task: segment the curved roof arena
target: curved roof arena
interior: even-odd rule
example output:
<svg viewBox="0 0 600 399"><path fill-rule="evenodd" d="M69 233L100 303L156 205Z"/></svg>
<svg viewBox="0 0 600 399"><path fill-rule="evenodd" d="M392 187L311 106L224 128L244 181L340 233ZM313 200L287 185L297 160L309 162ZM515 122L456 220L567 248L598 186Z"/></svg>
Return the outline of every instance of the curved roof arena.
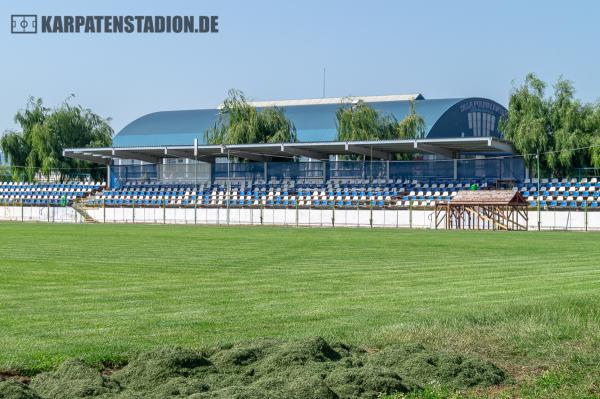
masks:
<svg viewBox="0 0 600 399"><path fill-rule="evenodd" d="M503 106L492 100L478 97L449 99L424 99L421 94L405 95L377 96L255 102L249 103L260 109L272 106L281 107L296 127L299 142L330 142L336 139L336 121L335 112L342 106L348 106L360 100L367 103L382 114L391 115L399 121L405 118L409 113L411 100L414 100L415 110L424 120L426 125L425 138L502 137L498 129L499 119L508 112ZM196 138L200 144L204 144L204 133L218 120L219 108L212 109L169 111L156 112L145 115L130 123L113 137L113 146L119 147L191 145Z"/></svg>

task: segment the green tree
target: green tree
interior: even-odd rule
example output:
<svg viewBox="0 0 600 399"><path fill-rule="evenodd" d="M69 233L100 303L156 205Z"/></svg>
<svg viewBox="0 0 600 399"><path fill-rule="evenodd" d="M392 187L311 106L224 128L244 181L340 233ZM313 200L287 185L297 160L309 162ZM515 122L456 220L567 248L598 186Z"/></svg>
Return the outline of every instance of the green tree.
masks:
<svg viewBox="0 0 600 399"><path fill-rule="evenodd" d="M577 168L591 166L600 167L600 160L594 143L598 143L600 132L600 108L598 104L583 104L574 97L575 91L573 83L560 77L554 86L554 91L551 97L545 97L546 84L533 74L529 73L521 86L513 89L509 102L508 115L500 121L500 127L506 139L512 141L517 151L523 155L528 166L533 168L537 151L541 154L540 164L544 172L557 176L567 176Z"/></svg>
<svg viewBox="0 0 600 399"><path fill-rule="evenodd" d="M550 140L552 144L552 152L547 154L547 164L550 171L564 175L570 173L575 168L589 166L589 151L584 148L589 146L593 133L594 127L591 123L595 108L591 105L582 105L579 101L574 99L575 91L572 82L559 78L554 87L554 97L548 100L550 135Z"/></svg>
<svg viewBox="0 0 600 399"><path fill-rule="evenodd" d="M500 129L504 133L504 137L512 142L518 152L523 155L527 166L533 167L537 151L542 153L549 149L548 124L548 109L547 102L544 98L545 87L545 83L536 77L535 74L530 73L526 77L523 85L514 89L510 97L507 117L503 118L500 122Z"/></svg>
<svg viewBox="0 0 600 399"><path fill-rule="evenodd" d="M16 113L14 120L21 127L21 131L9 131L0 140L0 146L8 158L13 169L13 175L32 180L38 172L48 176L55 169L62 177L72 173L85 170L91 174L93 178L99 178L105 172L97 165L83 161L62 157L63 148L76 147L90 147L107 146L111 143L113 132L108 120L94 114L91 110L69 104L72 96L55 109L45 108L41 99L30 98L25 109ZM21 173L24 169L25 175Z"/></svg>
<svg viewBox="0 0 600 399"><path fill-rule="evenodd" d="M409 113L403 120L398 123L397 130L397 138L402 139L408 139L423 138L425 135L425 121L421 116L417 114L415 110L414 101L409 101Z"/></svg>
<svg viewBox="0 0 600 399"><path fill-rule="evenodd" d="M396 119L390 115L381 115L369 105L361 100L356 103L346 107L341 107L336 111L337 129L337 137L338 141L356 141L379 140L393 139L396 135L397 123Z"/></svg>
<svg viewBox="0 0 600 399"><path fill-rule="evenodd" d="M341 107L336 111L337 129L337 139L340 141L370 141L404 139L413 139L423 137L425 133L425 123L422 117L416 113L413 100L409 104L409 114L399 123L393 115L382 115L376 110L362 101L358 101L357 103L347 107ZM412 157L407 154L396 154L396 159L409 159Z"/></svg>
<svg viewBox="0 0 600 399"><path fill-rule="evenodd" d="M399 123L393 115L382 115L376 110L361 100L356 103L348 107L341 107L336 111L337 127L337 140L342 141L390 140L399 139L411 139L423 137L425 133L425 123L422 117L416 113L413 100L409 102L409 114Z"/></svg>
<svg viewBox="0 0 600 399"><path fill-rule="evenodd" d="M600 171L600 134L596 134L592 139L590 142L591 147L590 151L590 155L591 161L590 165L597 170Z"/></svg>
<svg viewBox="0 0 600 399"><path fill-rule="evenodd" d="M205 132L205 141L210 144L239 144L262 143L297 142L296 130L292 122L286 118L283 109L276 107L267 108L259 111L248 103L242 91L233 89L228 92L228 96L221 107L218 120L212 128Z"/></svg>

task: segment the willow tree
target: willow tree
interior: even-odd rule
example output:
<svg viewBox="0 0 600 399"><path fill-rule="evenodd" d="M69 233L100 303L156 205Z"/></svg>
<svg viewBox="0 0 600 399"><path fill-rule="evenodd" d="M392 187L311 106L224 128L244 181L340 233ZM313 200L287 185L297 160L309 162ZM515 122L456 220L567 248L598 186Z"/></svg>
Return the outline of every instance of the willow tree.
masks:
<svg viewBox="0 0 600 399"><path fill-rule="evenodd" d="M59 106L53 109L45 107L41 99L29 98L25 109L17 112L14 119L20 127L20 131L7 131L0 140L0 146L9 160L15 178L24 178L31 180L38 173L48 176L54 171L59 173L61 177L78 171L85 171L89 173L95 178L101 176L103 172L98 165L63 157L62 152L64 148L75 147L92 147L107 146L111 143L113 131L109 124L109 119L105 119L95 114L91 110L70 104L72 96Z"/></svg>
<svg viewBox="0 0 600 399"><path fill-rule="evenodd" d="M259 110L249 104L242 91L233 89L228 92L228 96L220 109L219 117L214 126L205 132L205 141L209 144L245 144L264 143L297 142L296 130L292 122L286 118L283 109L276 107L272 107Z"/></svg>
<svg viewBox="0 0 600 399"><path fill-rule="evenodd" d="M383 115L369 105L362 101L356 103L348 107L341 107L336 111L337 129L337 139L340 141L370 141L404 139L413 139L423 137L425 132L425 123L422 117L416 113L413 100L409 102L409 113L404 119L398 122L394 116L389 114ZM410 155L404 154L397 154L396 159L410 159Z"/></svg>
<svg viewBox="0 0 600 399"><path fill-rule="evenodd" d="M517 150L522 155L530 168L535 167L536 153L540 152L540 163L543 171L556 176L565 176L571 174L575 169L589 166L600 167L599 151L595 145L600 139L600 109L598 104L584 104L574 98L575 90L571 82L560 77L553 88L553 96L545 97L546 84L531 73L526 76L524 83L512 91L509 102L508 113L500 122L500 130L504 132L504 137L512 142Z"/></svg>
<svg viewBox="0 0 600 399"><path fill-rule="evenodd" d="M526 76L524 84L519 87L514 89L510 97L507 116L500 121L500 129L503 133L505 138L511 141L519 153L523 155L525 161L528 166L532 167L535 160L535 155L538 151L542 153L548 150L550 144L548 134L548 109L547 102L544 98L546 84L531 73Z"/></svg>
<svg viewBox="0 0 600 399"><path fill-rule="evenodd" d="M593 134L594 126L590 125L589 121L593 121L594 106L588 104L582 105L579 100L574 99L575 90L571 82L560 78L554 87L554 96L549 102L549 116L551 131L551 139L553 146L553 151L547 154L547 163L550 170L565 173L571 172L573 168L589 165L589 151L582 149L589 146Z"/></svg>
<svg viewBox="0 0 600 399"><path fill-rule="evenodd" d="M336 111L337 129L337 141L357 141L384 140L396 138L397 130L397 120L391 115L382 115L372 107L361 100L354 104L348 107L341 107Z"/></svg>
<svg viewBox="0 0 600 399"><path fill-rule="evenodd" d="M590 150L590 165L596 169L596 170L600 171L600 134L598 134L594 136L590 142L591 147Z"/></svg>
<svg viewBox="0 0 600 399"><path fill-rule="evenodd" d="M397 138L402 139L409 139L422 138L425 136L425 132L426 128L424 119L419 115L415 111L414 101L411 100L409 103L409 113L403 120L398 123L397 130Z"/></svg>

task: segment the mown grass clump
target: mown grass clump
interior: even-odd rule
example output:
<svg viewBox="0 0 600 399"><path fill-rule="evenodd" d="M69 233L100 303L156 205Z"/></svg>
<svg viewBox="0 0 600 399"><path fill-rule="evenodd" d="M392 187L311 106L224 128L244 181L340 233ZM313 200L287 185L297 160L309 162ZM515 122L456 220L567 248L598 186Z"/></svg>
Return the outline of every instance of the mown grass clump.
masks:
<svg viewBox="0 0 600 399"><path fill-rule="evenodd" d="M90 366L79 360L69 360L64 363L55 371L41 374L32 379L31 384L31 388L44 398L51 399L92 397L111 393L115 393L119 391L119 385L113 380L102 375L99 370Z"/></svg>
<svg viewBox="0 0 600 399"><path fill-rule="evenodd" d="M394 372L381 367L376 367L369 366L358 368L339 368L335 370L327 377L326 382L338 395L341 398L377 398L382 394L389 394L397 392L405 392L409 389L404 383L401 377Z"/></svg>
<svg viewBox="0 0 600 399"><path fill-rule="evenodd" d="M168 347L170 348L160 348L154 351L144 352L133 358L131 362L122 369L114 373L112 377L122 385L134 389L145 390L160 384L166 383L174 379L176 380L190 377L199 370L210 370L212 363L199 352L190 349L176 348Z"/></svg>
<svg viewBox="0 0 600 399"><path fill-rule="evenodd" d="M0 397L56 399L79 398L117 399L140 398L179 398L202 399L208 398L271 399L374 399L386 394L405 393L418 390L433 380L440 385L458 389L492 386L506 381L506 374L494 365L478 358L429 351L421 346L392 346L372 354L362 349L339 343L331 345L321 337L299 340L255 340L203 350L196 350L173 347L163 348L137 354L121 369L108 374L79 360L67 361L54 371L43 373L33 378L29 387L17 382L5 382L0 385Z"/></svg>
<svg viewBox="0 0 600 399"><path fill-rule="evenodd" d="M484 387L501 384L507 380L507 374L492 363L477 357L430 351L419 345L411 345L403 346L397 345L388 347L370 357L369 363L384 366L398 373L406 378L415 386L436 385L440 384L452 388L463 388Z"/></svg>
<svg viewBox="0 0 600 399"><path fill-rule="evenodd" d="M37 394L26 385L18 381L10 379L11 380L0 381L0 398L5 399L42 399Z"/></svg>

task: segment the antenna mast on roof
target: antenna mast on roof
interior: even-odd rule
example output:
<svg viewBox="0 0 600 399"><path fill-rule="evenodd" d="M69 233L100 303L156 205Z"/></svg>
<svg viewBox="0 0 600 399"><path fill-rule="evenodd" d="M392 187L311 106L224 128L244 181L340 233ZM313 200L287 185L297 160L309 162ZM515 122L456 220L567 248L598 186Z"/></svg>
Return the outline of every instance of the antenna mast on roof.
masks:
<svg viewBox="0 0 600 399"><path fill-rule="evenodd" d="M325 87L326 79L325 81L326 77L326 70L324 66L323 71L323 87L322 98L325 98Z"/></svg>

